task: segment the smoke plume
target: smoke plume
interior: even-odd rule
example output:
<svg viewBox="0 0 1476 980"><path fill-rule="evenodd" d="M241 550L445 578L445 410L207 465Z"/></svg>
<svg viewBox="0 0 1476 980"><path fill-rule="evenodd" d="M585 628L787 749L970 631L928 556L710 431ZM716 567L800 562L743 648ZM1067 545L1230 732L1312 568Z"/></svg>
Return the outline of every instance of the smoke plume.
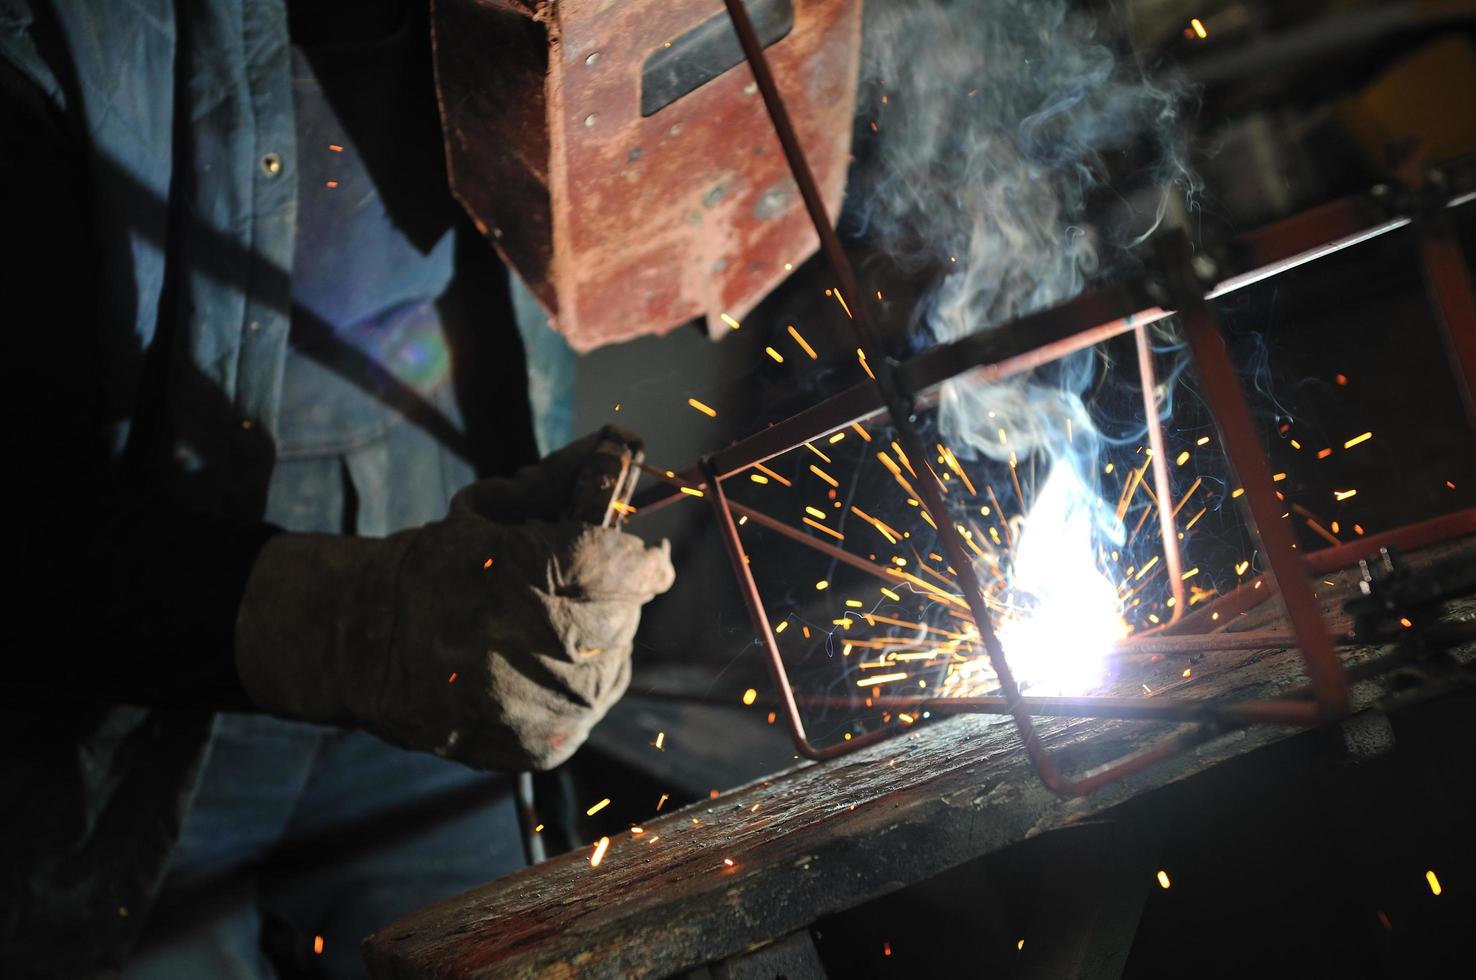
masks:
<svg viewBox="0 0 1476 980"><path fill-rule="evenodd" d="M912 324L919 343L946 342L1069 299L1105 264L1111 266L1129 242L1105 242L1085 223L1088 195L1104 176L1104 153L1132 145L1157 147L1159 176L1184 175L1172 148L1178 99L1108 47L1096 22L1059 0L876 0L868 5L861 112L878 127L853 183L851 207L865 237L911 274L936 277ZM1053 458L1095 459L1097 435L1080 397L1093 373L1091 355L1086 352L1038 373L988 385L957 377L941 393L939 426L959 456L1004 459L1043 451Z"/></svg>

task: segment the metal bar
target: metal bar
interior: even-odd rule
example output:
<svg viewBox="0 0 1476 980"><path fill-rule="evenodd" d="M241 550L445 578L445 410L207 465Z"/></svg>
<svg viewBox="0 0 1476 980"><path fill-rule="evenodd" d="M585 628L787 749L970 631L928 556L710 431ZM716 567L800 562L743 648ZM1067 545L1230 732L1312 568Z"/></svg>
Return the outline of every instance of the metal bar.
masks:
<svg viewBox="0 0 1476 980"><path fill-rule="evenodd" d="M739 582L750 618L764 647L772 678L779 692L781 706L786 722L797 745L808 746L808 740L767 613L753 576L720 481L713 478L705 491L715 514L724 546Z"/></svg>
<svg viewBox="0 0 1476 980"><path fill-rule="evenodd" d="M995 381L1034 369L1171 315L1149 298L1145 283L1132 281L1086 291L1062 304L1021 317L947 343L936 345L909 358L900 368L901 381L909 391L920 392L968 370L981 381Z"/></svg>
<svg viewBox="0 0 1476 980"><path fill-rule="evenodd" d="M1293 646L1296 642L1294 631L1272 630L1231 633L1172 635L1156 630L1112 645L1108 656L1178 656ZM727 505L730 510L819 553L869 574L890 585L898 585L900 576L890 570L828 543L754 508L728 500ZM1417 541L1412 547L1451 536L1446 530L1476 534L1476 509L1453 515L1462 519L1453 522L1442 519L1408 528L1413 534L1401 535L1398 531L1368 538L1365 549L1357 549L1357 557L1344 557L1336 567L1342 567L1390 542ZM1257 598L1246 609L1277 593L1273 587L1263 591L1250 586L1222 598L1229 598L1241 591L1257 593ZM1347 645L1354 642L1350 636L1332 636L1334 644ZM1305 565L1326 552L1320 552L1303 559ZM1342 551L1351 556L1352 549L1325 549L1329 551Z"/></svg>
<svg viewBox="0 0 1476 980"><path fill-rule="evenodd" d="M520 771L515 774L514 787L515 802L526 862L529 866L546 861L547 853L542 836L534 828L541 825L537 815L535 790L532 772Z"/></svg>
<svg viewBox="0 0 1476 980"><path fill-rule="evenodd" d="M1382 202L1367 194L1340 199L1308 210L1253 232L1237 241L1232 249L1241 259L1243 270L1222 280L1206 292L1205 299L1212 300L1372 239L1406 227L1412 222L1408 216L1390 216Z"/></svg>
<svg viewBox="0 0 1476 980"><path fill-rule="evenodd" d="M1382 547L1395 547L1408 550L1418 549L1463 535L1476 534L1476 507L1383 532L1365 536L1338 546L1332 546L1306 555L1303 560L1308 575L1322 574L1354 565L1359 559L1375 553Z"/></svg>
<svg viewBox="0 0 1476 980"><path fill-rule="evenodd" d="M921 392L967 370L975 370L982 381L998 380L1045 364L1172 314L1152 302L1145 283L1135 280L1122 284L1091 289L1059 305L918 353L898 368L901 385L911 392ZM1386 204L1375 194L1363 194L1340 199L1244 235L1228 249L1239 271L1221 280L1204 295L1206 299L1218 298L1325 256L1408 226L1410 217L1388 217ZM723 477L798 447L805 441L878 413L885 405L875 386L865 384L852 387L715 454ZM644 493L635 501L640 510L651 510L655 501L670 502L659 490ZM1476 194L1462 192L1446 201L1446 210L1476 202ZM695 464L678 473L693 486L703 478Z"/></svg>
<svg viewBox="0 0 1476 980"><path fill-rule="evenodd" d="M724 1L784 152L839 289L856 305L848 311L861 349L868 360L884 402L892 416L901 448L912 458L924 463L928 456L912 424L912 399L900 385L894 360L884 356L884 350L868 321L866 300L857 288L853 271L829 217L759 41L741 0ZM937 480L922 478L916 484L921 503L939 528L939 542L956 575L972 614L981 640L1005 697L1013 703L1020 699L1020 691L995 632L982 588L960 537L952 531L953 524ZM1012 713L1033 764L1046 786L1060 785L1063 781L1040 741L1029 715L1017 707Z"/></svg>
<svg viewBox="0 0 1476 980"><path fill-rule="evenodd" d="M917 405L929 404L929 389L967 370L978 383L1000 380L1043 365L1170 315L1156 306L1142 306L1146 301L1137 287L1130 285L1088 291L1059 306L1031 314L1005 324L917 354L897 368L902 387L922 394ZM851 387L712 455L719 473L725 478L801 446L804 442L868 419L887 410L878 387L868 383ZM671 496L654 487L636 497L638 511L653 511L655 504L671 502ZM704 477L696 464L675 472L688 485L697 486Z"/></svg>
<svg viewBox="0 0 1476 980"><path fill-rule="evenodd" d="M1187 339L1210 413L1215 421L1230 464L1245 491L1244 496L1253 520L1253 530L1259 540L1284 602L1319 704L1329 718L1346 713L1348 702L1348 681L1333 649L1288 526L1284 522L1267 461L1218 324L1207 305L1183 313Z"/></svg>
<svg viewBox="0 0 1476 980"><path fill-rule="evenodd" d="M1476 534L1476 509L1468 509L1360 538L1304 555L1302 559L1304 571L1310 577L1347 568L1384 547L1413 550L1459 537ZM1228 624L1231 618L1256 606L1277 594L1274 584L1259 578L1242 584L1232 591L1209 602L1176 624L1174 633L1181 634L1208 627L1218 612L1220 624ZM1254 581L1263 581L1263 587L1255 588Z"/></svg>
<svg viewBox="0 0 1476 980"><path fill-rule="evenodd" d="M995 380L1036 367L1172 314L1146 302L1142 283L1090 290L1060 305L919 353L899 368L904 387L919 392L968 369L988 372L980 380ZM1245 269L1222 280L1205 293L1205 299L1215 299L1323 257L1411 225L1409 216L1388 217L1384 203L1374 195L1364 194L1340 199L1252 232L1237 240L1229 250ZM880 396L871 385L858 385L718 453L724 477L796 447L819 432L830 432L883 410ZM1454 195L1444 204L1447 210L1476 202L1476 192ZM699 479L694 465L681 472L694 483ZM648 493L642 505L648 507L660 496ZM850 410L855 414L836 423Z"/></svg>
<svg viewBox="0 0 1476 980"><path fill-rule="evenodd" d="M1247 488L1247 502L1290 615L1317 702L1280 702L1261 711L1266 721L1276 717L1291 723L1312 724L1347 711L1347 677L1335 655L1273 496L1268 469L1212 313L1200 307L1187 315L1189 343L1230 459ZM881 400L893 419L903 451L925 462L927 455L912 424L915 393L925 386L894 362L877 356L882 349L868 322L863 297L829 218L753 27L740 0L724 2L842 296L848 294L857 305L850 313L863 357L871 362ZM1032 724L991 623L984 596L962 544L939 523L949 515L937 481L921 480L917 486L922 505L939 528L941 548L954 567L1003 692L1002 704L1015 721L1035 770L1047 787L1064 794L1081 794L1180 752L1190 741L1182 736L1070 782L1063 778L1046 752ZM725 542L745 588L745 596L770 652L771 665L786 699L786 710L802 751L819 752L803 738L797 706L759 595L747 568L737 531L721 489L719 467L710 459L704 468L705 481L723 520ZM1210 292L1213 297L1401 226L1407 221L1393 218L1280 258L1260 277L1243 275ZM1052 358L1052 349L1040 347L1038 342L1021 349L1019 371ZM1068 344L1086 330L1109 334L1100 320L1095 328L1078 320L1061 342ZM943 366L934 383L968 370L956 361ZM845 751L884 733L878 730L836 749ZM784 441L775 433L762 448L770 454ZM791 430L808 427L816 415L811 416L790 426ZM1119 326L1124 330L1135 325L1126 311ZM944 351L927 352L936 366ZM833 408L831 429L850 420L836 420ZM978 336L964 340L980 347Z"/></svg>
<svg viewBox="0 0 1476 980"><path fill-rule="evenodd" d="M1185 597L1182 575L1183 569L1172 497L1172 486L1156 391L1157 383L1153 355L1146 328L1138 327L1134 333L1146 423L1152 457L1150 463L1153 471L1156 500L1165 564L1173 598L1169 622L1165 626L1174 624L1181 619L1185 608Z"/></svg>
<svg viewBox="0 0 1476 980"><path fill-rule="evenodd" d="M817 404L814 408L768 427L736 445L713 453L712 458L721 477L726 478L739 473L756 463L760 463L797 448L805 442L861 422L886 410L876 384L864 383L844 391Z"/></svg>
<svg viewBox="0 0 1476 980"><path fill-rule="evenodd" d="M749 519L766 528L829 557L870 574L892 585L896 585L902 580L900 576L884 567L876 564L828 543L804 531L778 520L759 510L727 499L724 495L729 510ZM642 468L664 482L671 484L682 484L678 478L668 477L664 472L648 467ZM701 485L706 488L708 480ZM691 496L686 493L679 496Z"/></svg>
<svg viewBox="0 0 1476 980"><path fill-rule="evenodd" d="M1302 556L1305 574L1318 575L1345 568L1384 547L1416 549L1464 535L1476 534L1476 509L1470 509L1373 535ZM1170 634L1166 629L1130 638L1113 645L1109 656L1172 656L1260 649L1294 645L1295 633L1287 630ZM899 584L899 576L892 571L828 543L756 509L730 500L726 501L730 510L817 552L869 574L891 585ZM1219 612L1226 625L1234 614L1250 609L1278 593L1273 580L1266 581L1263 589L1248 582L1179 622L1183 628L1211 624L1213 612ZM1354 643L1349 635L1333 635L1331 641L1340 646ZM670 480L663 472L655 471L661 479Z"/></svg>
<svg viewBox="0 0 1476 980"><path fill-rule="evenodd" d="M1147 656L1186 656L1219 652L1288 648L1296 644L1295 632L1277 629L1229 633L1194 634L1181 636L1158 634L1125 640L1110 647L1112 654L1135 654ZM1346 635L1333 635L1329 641L1339 645L1352 645L1353 639Z"/></svg>
<svg viewBox="0 0 1476 980"><path fill-rule="evenodd" d="M1310 706L1311 689L1304 684L1270 701L1228 702L1219 703L1160 697L1153 701L1177 706L1168 709L1135 707L1149 703L1149 699L1089 696L1023 699L1033 713L1052 716L1132 718L1136 720L1161 720L1157 714L1179 712L1187 721L1194 706L1203 706L1219 712L1224 718L1261 718L1280 713L1280 708L1263 709L1257 706L1288 701ZM922 694L910 696L895 695L838 697L803 697L795 699L801 708L823 710L877 710L889 712L924 710L942 715L963 714L1006 714L1007 704L997 696L952 697ZM1256 634L1201 636L1180 638L1199 640L1229 640L1243 635L1259 642L1223 646L1203 653L1232 652L1237 649L1290 649L1295 643L1289 631L1266 631ZM1476 641L1476 620L1433 623L1423 634L1426 641L1444 646ZM730 697L656 689L641 691L635 696L725 708L740 708L739 703ZM1347 667L1350 679L1365 680L1409 660L1407 655L1398 651ZM1333 638L1339 645L1352 648L1371 646L1348 635ZM1402 637L1391 634L1376 640L1373 645L1393 644ZM769 697L753 702L763 707L776 707L778 703ZM1300 707L1289 714L1299 718L1306 714Z"/></svg>
<svg viewBox="0 0 1476 980"><path fill-rule="evenodd" d="M764 648L771 676L780 694L780 706L795 745L804 756L817 761L823 761L872 742L879 741L894 733L880 729L844 743L824 748L817 747L809 741L805 728L762 597L753 578L737 527L733 519L721 482L710 468L706 495L710 500L725 548L738 580L751 621Z"/></svg>
<svg viewBox="0 0 1476 980"><path fill-rule="evenodd" d="M1201 726L1169 736L1158 744L1108 766L1094 770L1072 784L1071 788L1073 796L1084 797L1102 787L1129 777L1178 756L1220 733L1219 729L1209 726Z"/></svg>
<svg viewBox="0 0 1476 980"><path fill-rule="evenodd" d="M902 580L895 574L890 574L886 568L827 543L807 533L775 519L758 510L730 501L729 506L733 511L767 528L836 560L873 575L890 585L897 585Z"/></svg>
<svg viewBox="0 0 1476 980"><path fill-rule="evenodd" d="M1020 702L1036 717L1094 718L1151 722L1213 722L1233 726L1267 721L1292 724L1311 724L1315 721L1316 705L1311 700L1273 699L1226 703L1163 697L1025 697ZM894 696L872 696L863 701L844 697L802 697L795 700L802 709L830 711L869 711L893 714L908 713L919 719L922 712L940 716L980 714L1001 716L1010 714L1011 708L1006 699L996 696L942 697ZM731 698L648 690L636 696L726 708L738 707ZM764 699L754 702L761 707L782 707L782 701ZM845 745L849 751L854 739Z"/></svg>
<svg viewBox="0 0 1476 980"><path fill-rule="evenodd" d="M1234 725L1267 722L1294 724L1312 724L1316 721L1317 707L1314 702L1277 699L1220 704L1205 701L1171 698L1066 697L1025 697L1020 703L1035 717L1101 718L1140 721L1212 722ZM918 712L924 711L940 715L977 714L1005 715L1010 713L1010 706L1004 698L993 696L936 698L872 697L870 710ZM800 701L806 707L841 709L858 707L858 703L842 698L817 698Z"/></svg>
<svg viewBox="0 0 1476 980"><path fill-rule="evenodd" d="M1423 223L1420 244L1422 267L1431 305L1434 307L1469 422L1476 428L1476 301L1465 257L1448 216L1440 213Z"/></svg>

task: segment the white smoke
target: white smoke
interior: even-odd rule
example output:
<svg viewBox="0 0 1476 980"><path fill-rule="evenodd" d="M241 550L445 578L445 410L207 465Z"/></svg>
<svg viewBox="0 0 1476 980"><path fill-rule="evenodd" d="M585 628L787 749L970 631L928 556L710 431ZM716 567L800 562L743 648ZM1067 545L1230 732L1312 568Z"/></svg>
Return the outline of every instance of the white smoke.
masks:
<svg viewBox="0 0 1476 980"><path fill-rule="evenodd" d="M872 155L858 169L851 205L867 239L912 273L941 276L919 310L917 327L930 342L946 342L1063 301L1081 291L1106 247L1084 222L1087 194L1102 179L1102 153L1147 136L1163 149L1163 168L1184 173L1170 150L1178 99L1149 81L1134 63L1120 61L1103 40L1094 19L1072 13L1064 0L878 0L868 5L863 75L862 120L878 124ZM988 385L962 376L944 385L938 425L959 456L1004 459L1044 451L1054 458L1095 459L1098 438L1080 398L1093 370L1089 354L1079 355L1048 370Z"/></svg>

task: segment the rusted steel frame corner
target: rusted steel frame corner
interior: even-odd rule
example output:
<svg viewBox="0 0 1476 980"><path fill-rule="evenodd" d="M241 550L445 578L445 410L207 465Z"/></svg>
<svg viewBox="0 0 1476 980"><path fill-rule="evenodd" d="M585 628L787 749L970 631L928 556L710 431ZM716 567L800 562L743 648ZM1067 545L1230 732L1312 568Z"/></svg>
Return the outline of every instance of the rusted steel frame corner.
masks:
<svg viewBox="0 0 1476 980"><path fill-rule="evenodd" d="M867 324L864 299L855 287L854 273L832 225L760 44L741 0L724 1L823 250L839 285L856 300L852 319L857 338L879 372L874 376L905 450L927 459L906 407L912 397L900 390L894 364L877 356L880 350ZM969 559L961 544L939 524L942 548L959 573L960 582L1028 756L1044 786L1064 796L1080 795L1183 751L1190 744L1182 736L1169 738L1158 746L1108 766L1078 780L1068 780L1058 770L1042 742L1007 663ZM1319 715L1346 711L1347 683L1304 579L1286 576L1288 593L1300 588L1310 606L1294 610L1293 623L1319 704ZM747 601L768 642L772 664L788 705L794 705L793 694L757 591L747 567L732 516L725 503L718 511L736 570L745 584ZM1220 393L1229 410L1238 407L1240 414L1231 424L1255 441L1247 409L1222 345L1219 364L1228 375L1232 388ZM938 521L948 520L948 509L935 482L919 480L922 506ZM1277 522L1272 533L1295 568L1300 568L1291 550L1289 532ZM709 463L707 486L718 502L723 500L716 467ZM886 735L884 728L834 749L845 751ZM1256 455L1248 465L1265 473L1265 493L1270 494L1269 470L1263 455ZM1189 304L1203 307L1203 290L1198 291ZM1277 555L1276 566L1289 567L1284 556ZM1315 629L1306 620L1309 607ZM799 723L797 704L792 718ZM1218 342L1218 324L1212 324Z"/></svg>
<svg viewBox="0 0 1476 980"><path fill-rule="evenodd" d="M750 620L764 649L771 676L778 692L781 710L795 746L806 757L816 761L824 761L894 734L883 727L850 741L823 748L816 746L809 740L775 634L766 612L763 600L749 566L740 535L713 459L707 456L699 464L706 475L704 494L709 498L726 552L734 569Z"/></svg>
<svg viewBox="0 0 1476 980"><path fill-rule="evenodd" d="M864 298L860 295L852 268L830 218L756 32L741 0L724 0L735 30L824 253L841 293L852 296L851 322L861 350L874 367L873 376L905 452L923 462L928 458L912 422L910 407L914 396L901 390L896 363L883 355L884 351L870 327ZM1029 713L1020 704L1021 692L1004 655L971 562L959 538L943 528L953 526L937 480L920 479L917 484L923 508L933 517L944 553L955 570L979 634L1030 759L1044 785L1058 792L1067 792L1069 787L1044 748Z"/></svg>
<svg viewBox="0 0 1476 980"><path fill-rule="evenodd" d="M1178 543L1177 528L1172 495L1172 483L1168 467L1165 442L1156 393L1157 379L1152 350L1146 326L1137 326L1134 332L1143 402L1152 458L1150 462L1153 472L1157 508L1165 562L1173 598L1173 609L1167 626L1177 623L1182 616L1186 605L1182 575L1182 558Z"/></svg>
<svg viewBox="0 0 1476 980"><path fill-rule="evenodd" d="M904 387L918 392L971 368L992 379L1027 370L1172 314L1152 304L1141 308L1132 301L1139 287L1118 285L1090 290L1056 307L1030 314L982 333L977 333L915 354L900 366L899 375ZM1386 203L1378 202L1378 195L1362 194L1342 198L1248 233L1233 243L1243 267L1207 290L1204 299L1215 299L1356 245L1409 226L1413 219L1403 214L1391 216ZM716 453L724 477L802 444L804 440L852 410L854 422L883 409L873 385L856 385ZM648 490L639 501L643 514L683 499L681 493L659 498ZM1476 192L1468 191L1439 203L1443 212L1476 202ZM1009 339L1043 334L1057 338L1025 348ZM1083 325L1062 337L1059 320L1074 315ZM697 468L692 465L678 475L697 482Z"/></svg>
<svg viewBox="0 0 1476 980"><path fill-rule="evenodd" d="M1349 710L1349 682L1335 651L1291 535L1275 493L1272 474L1228 352L1218 318L1204 301L1187 296L1181 311L1194 367L1232 470L1243 488L1254 531L1266 556L1270 572L1281 595L1323 720L1339 718Z"/></svg>
<svg viewBox="0 0 1476 980"><path fill-rule="evenodd" d="M1471 427L1476 430L1476 300L1465 256L1448 213L1443 207L1439 212L1424 216L1417 222L1421 266L1429 301L1435 315Z"/></svg>
<svg viewBox="0 0 1476 980"><path fill-rule="evenodd" d="M854 297L853 324L862 348L870 350L870 360L877 368L876 380L905 450L923 460L927 458L903 403L908 400L899 389L893 363L880 358L866 321L865 300L854 287L854 274L825 209L760 44L741 0L724 0L731 19L826 256L839 285ZM1077 796L1182 751L1187 745L1181 740L1169 739L1157 747L1104 768L1082 780L1071 781L1062 775L1040 739L1000 645L970 560L958 539L943 529L943 520L952 523L936 481L918 480L921 502L938 524L942 548L959 575L964 594L1031 763L1044 786L1063 796ZM750 609L757 607L762 621L767 622L755 589L749 593ZM737 531L725 506L719 518L727 522L736 543ZM747 574L739 546L734 557L742 577ZM779 673L784 672L775 647L772 659ZM716 487L716 469L709 473L709 487ZM885 728L867 735L881 735Z"/></svg>

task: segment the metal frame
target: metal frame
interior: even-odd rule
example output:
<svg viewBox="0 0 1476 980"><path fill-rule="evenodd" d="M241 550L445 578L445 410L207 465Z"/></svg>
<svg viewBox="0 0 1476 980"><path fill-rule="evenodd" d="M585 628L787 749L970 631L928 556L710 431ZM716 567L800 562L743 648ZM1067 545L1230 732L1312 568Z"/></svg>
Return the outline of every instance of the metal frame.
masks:
<svg viewBox="0 0 1476 980"><path fill-rule="evenodd" d="M954 571L999 684L1001 697L873 699L939 714L977 712L1011 714L1041 782L1061 795L1082 795L1166 759L1227 727L1263 723L1314 726L1347 714L1350 675L1339 659L1306 576L1333 556L1346 565L1377 548L1374 537L1302 558L1294 548L1248 408L1209 300L1419 220L1425 277L1471 417L1476 422L1476 297L1445 210L1476 199L1470 172L1438 172L1426 194L1401 214L1386 190L1329 204L1240 240L1233 251L1243 270L1213 283L1203 281L1182 239L1164 264L1166 275L1093 290L1059 306L927 351L901 363L884 357L848 259L832 225L742 0L724 1L841 295L846 297L858 344L875 375L875 385L857 385L669 477L648 467L665 482L707 496L779 693L778 706L801 754L824 760L897 734L901 726L885 727L827 748L810 743L770 622L743 551L734 512L849 565L885 577L884 570L755 510L727 500L722 481L807 441L885 411L890 415L904 453L920 460L928 458L913 421L927 389L966 370L993 380L1028 370L1131 330L1135 330L1167 566L1180 564L1146 325L1177 312L1232 471L1239 482L1275 588L1249 589L1257 601L1277 591L1287 607L1292 630L1275 635L1281 645L1294 640L1309 680L1308 687L1283 698L1223 704L1168 698L1029 698L1023 697L997 637L972 561L957 536L940 531L938 542ZM1064 716L1203 723L1074 780L1062 773L1039 737L1034 716ZM1476 509L1376 537L1388 542L1431 541L1476 531ZM1155 645L1181 650L1190 639L1216 651L1271 642L1267 634L1239 640L1157 635L1124 643L1119 652L1152 653ZM938 483L923 476L915 483L920 502L940 529L952 523ZM643 515L691 495L656 487L636 498L636 512ZM1172 575L1178 599L1168 633L1203 621L1199 616L1185 616L1179 575ZM1465 192L1451 193L1450 184L1466 182Z"/></svg>

